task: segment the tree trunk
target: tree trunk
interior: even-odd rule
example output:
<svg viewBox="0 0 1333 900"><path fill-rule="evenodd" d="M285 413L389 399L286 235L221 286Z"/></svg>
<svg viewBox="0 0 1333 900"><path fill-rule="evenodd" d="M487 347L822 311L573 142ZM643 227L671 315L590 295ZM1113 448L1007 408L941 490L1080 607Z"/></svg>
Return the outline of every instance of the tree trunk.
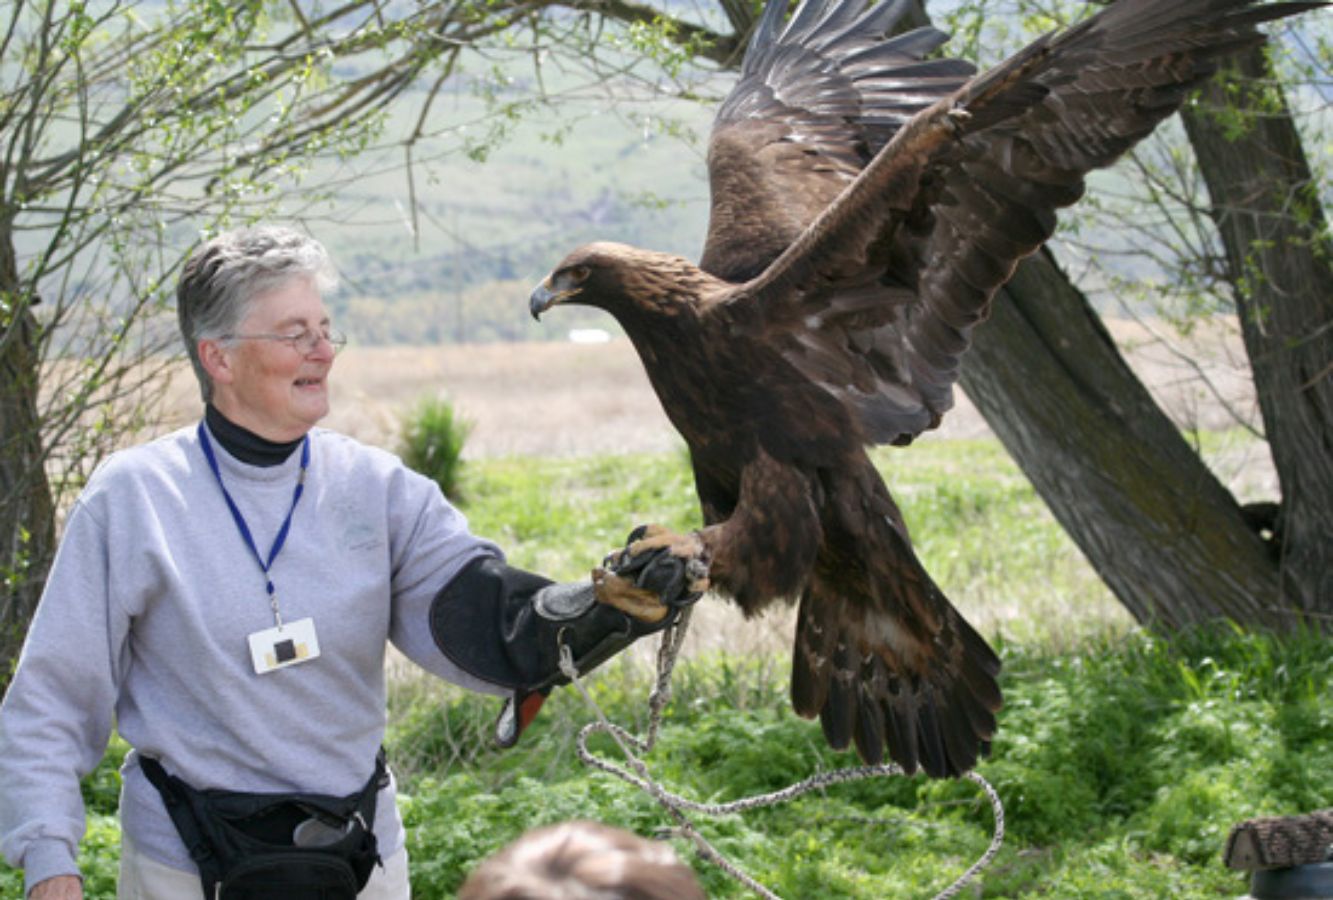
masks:
<svg viewBox="0 0 1333 900"><path fill-rule="evenodd" d="M1117 597L1141 624L1169 632L1220 618L1266 627L1280 627L1286 620L1269 609L1280 592L1275 561L1262 539L1246 524L1238 504L1201 461L1126 364L1091 306L1044 250L1025 261L994 302L991 319L977 329L963 368L963 387L1061 523Z"/></svg>
<svg viewBox="0 0 1333 900"><path fill-rule="evenodd" d="M39 328L19 283L10 224L0 219L0 696L7 684L43 586L55 544L55 517L50 486L46 475L38 412L39 364L36 342Z"/></svg>
<svg viewBox="0 0 1333 900"><path fill-rule="evenodd" d="M1298 132L1261 47L1237 57L1235 75L1206 85L1197 102L1181 112L1212 201L1212 212L1226 250L1226 264L1256 385L1259 404L1281 488L1282 500L1277 526L1283 593L1280 602L1293 614L1302 613L1325 628L1333 628L1333 242ZM1229 126L1239 109L1248 125L1238 137Z"/></svg>

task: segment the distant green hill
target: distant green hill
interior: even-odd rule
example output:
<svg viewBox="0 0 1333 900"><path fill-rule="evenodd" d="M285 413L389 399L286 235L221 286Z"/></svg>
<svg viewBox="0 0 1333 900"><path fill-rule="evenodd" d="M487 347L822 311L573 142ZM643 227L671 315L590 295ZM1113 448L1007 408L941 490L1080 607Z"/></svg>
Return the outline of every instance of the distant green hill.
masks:
<svg viewBox="0 0 1333 900"><path fill-rule="evenodd" d="M609 318L589 310L564 314L559 329L537 326L526 313L526 297L532 286L571 248L594 239L619 240L698 258L706 226L708 189L703 157L714 104L630 97L631 85L591 89L572 76L546 78L547 92L572 92L557 108L513 109L533 97L535 85L516 76L499 96L488 96L488 79L465 72L452 92L435 100L430 125L439 135L415 149L415 217L402 149L372 153L315 171L307 181L330 195L306 224L330 248L344 276L344 288L330 299L341 326L363 343L552 339L583 323L615 329ZM414 123L390 122L387 134ZM712 90L719 94L727 88L721 77Z"/></svg>

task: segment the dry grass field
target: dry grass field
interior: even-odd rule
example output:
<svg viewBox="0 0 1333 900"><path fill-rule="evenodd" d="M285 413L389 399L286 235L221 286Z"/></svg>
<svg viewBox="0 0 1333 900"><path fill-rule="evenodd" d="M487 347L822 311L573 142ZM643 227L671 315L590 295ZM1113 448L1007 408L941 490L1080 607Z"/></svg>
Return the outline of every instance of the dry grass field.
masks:
<svg viewBox="0 0 1333 900"><path fill-rule="evenodd" d="M397 442L403 416L424 396L444 396L474 425L465 454L471 457L576 455L663 451L681 444L663 412L628 341L620 337L604 344L534 343L409 347L350 347L339 357L333 372L333 411L324 424L371 444L392 448ZM1215 431L1257 421L1252 387L1234 323L1224 321L1197 329L1191 340L1164 341L1165 326L1111 319L1107 325L1125 348L1130 361L1176 421L1190 427ZM989 435L989 428L966 397L960 394L957 405L930 439L973 438ZM168 422L172 427L194 420L200 410L191 375L181 368L169 390ZM1247 479L1264 477L1260 472L1230 474Z"/></svg>

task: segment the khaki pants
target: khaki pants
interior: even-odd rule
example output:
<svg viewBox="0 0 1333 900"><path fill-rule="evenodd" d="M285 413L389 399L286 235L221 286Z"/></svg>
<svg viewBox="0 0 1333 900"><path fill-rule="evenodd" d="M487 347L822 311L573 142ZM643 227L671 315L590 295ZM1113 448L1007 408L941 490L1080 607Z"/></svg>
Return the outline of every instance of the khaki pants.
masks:
<svg viewBox="0 0 1333 900"><path fill-rule="evenodd" d="M117 893L118 900L201 900L202 890L199 874L177 869L164 865L140 853L127 836L122 836L119 879ZM383 868L376 867L366 886L358 895L358 900L410 900L407 851L405 847L384 860Z"/></svg>

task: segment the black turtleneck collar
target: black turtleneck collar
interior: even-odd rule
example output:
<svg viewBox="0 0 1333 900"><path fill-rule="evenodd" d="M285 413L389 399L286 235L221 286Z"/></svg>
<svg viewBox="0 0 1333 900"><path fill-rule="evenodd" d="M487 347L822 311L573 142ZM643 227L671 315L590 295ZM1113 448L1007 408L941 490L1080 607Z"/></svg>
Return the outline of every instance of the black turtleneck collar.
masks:
<svg viewBox="0 0 1333 900"><path fill-rule="evenodd" d="M206 405L205 417L209 429L216 439L229 454L245 463L260 467L269 467L281 464L301 445L303 437L290 442L277 443L264 438L230 421L210 403Z"/></svg>

